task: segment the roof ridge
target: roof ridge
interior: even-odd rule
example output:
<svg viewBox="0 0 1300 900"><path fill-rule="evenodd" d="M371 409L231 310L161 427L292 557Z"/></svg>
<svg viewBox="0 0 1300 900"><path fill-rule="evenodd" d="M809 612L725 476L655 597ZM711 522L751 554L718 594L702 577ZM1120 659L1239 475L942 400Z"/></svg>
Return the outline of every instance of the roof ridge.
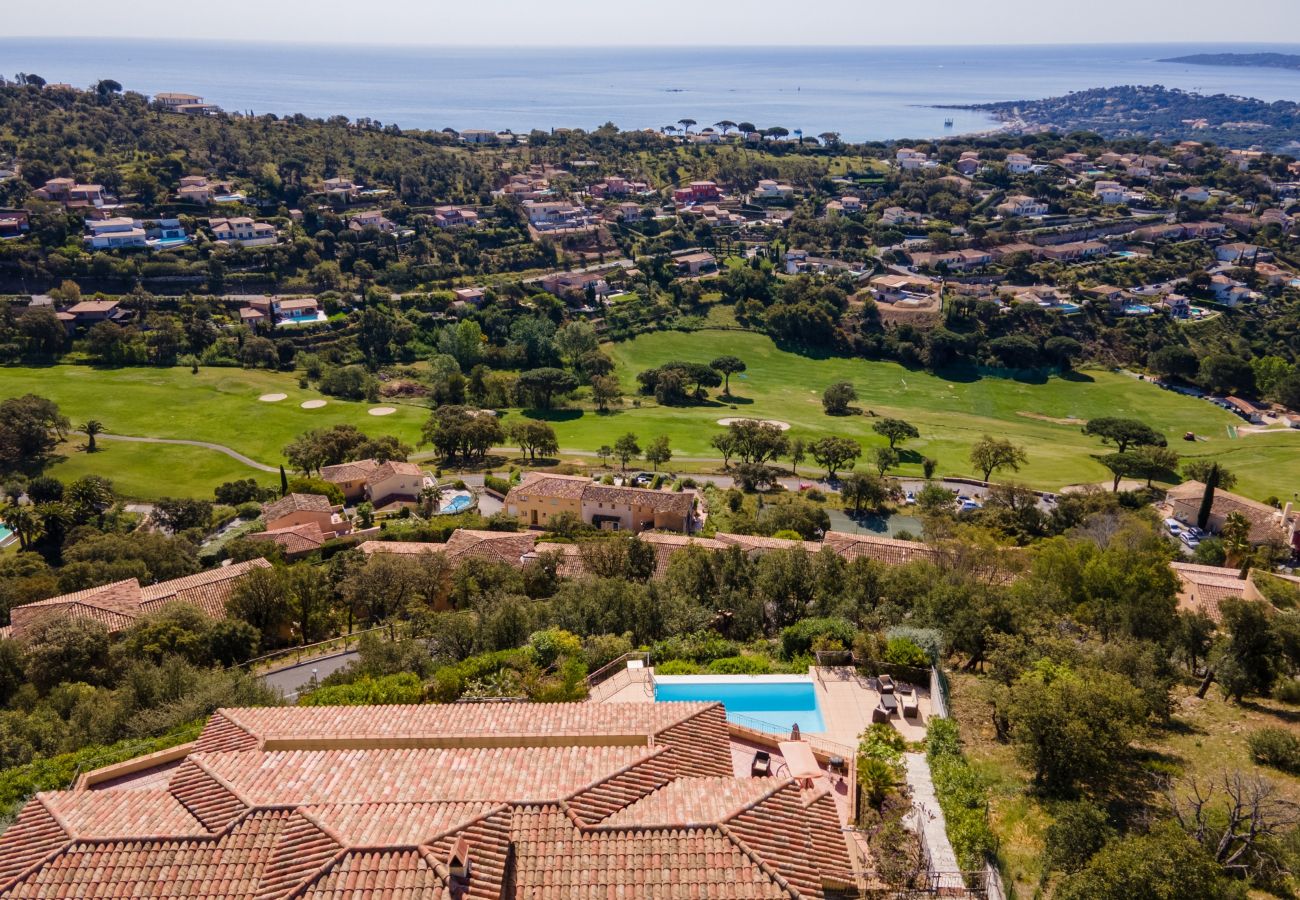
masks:
<svg viewBox="0 0 1300 900"><path fill-rule="evenodd" d="M777 869L754 850L739 836L735 834L727 823L723 822L713 826L717 831L726 837L746 856L777 884L779 888L787 892L791 898L801 898L800 892Z"/></svg>
<svg viewBox="0 0 1300 900"><path fill-rule="evenodd" d="M734 812L727 815L722 819L723 823L730 821L741 815L752 810L766 802L780 792L797 783L792 777L784 780L775 779L778 783L753 800L743 804Z"/></svg>
<svg viewBox="0 0 1300 900"><path fill-rule="evenodd" d="M615 778L625 774L666 753L672 748L668 745L657 745L647 744L646 748L649 752L632 762L603 777L598 778L575 790L568 795L559 799L560 804L565 804L592 790L599 785L604 784ZM639 745L629 745L634 747Z"/></svg>

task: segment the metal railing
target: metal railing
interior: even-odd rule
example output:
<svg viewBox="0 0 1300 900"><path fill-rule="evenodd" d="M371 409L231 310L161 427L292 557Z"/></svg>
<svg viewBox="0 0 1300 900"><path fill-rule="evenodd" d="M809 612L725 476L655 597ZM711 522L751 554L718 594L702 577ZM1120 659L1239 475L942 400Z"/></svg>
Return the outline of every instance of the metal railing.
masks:
<svg viewBox="0 0 1300 900"><path fill-rule="evenodd" d="M624 654L589 674L585 680L589 690L616 674L620 669L626 671L627 667L627 662L640 660L647 670L650 664L650 654L646 652L634 652Z"/></svg>
<svg viewBox="0 0 1300 900"><path fill-rule="evenodd" d="M728 723L760 734L774 740L788 739L793 729L740 714L730 713L727 718ZM852 764L856 751L853 747L816 736L800 730L799 739L809 744L813 750L827 756L839 756L844 760L846 766Z"/></svg>
<svg viewBox="0 0 1300 900"><path fill-rule="evenodd" d="M345 652L353 648L364 635L382 632L388 632L390 640L396 639L399 628L394 622L311 643L277 650L229 668L243 668L248 670L261 669L292 659L293 664L339 652Z"/></svg>
<svg viewBox="0 0 1300 900"><path fill-rule="evenodd" d="M938 666L932 666L930 672L930 685L931 717L949 718L947 682Z"/></svg>

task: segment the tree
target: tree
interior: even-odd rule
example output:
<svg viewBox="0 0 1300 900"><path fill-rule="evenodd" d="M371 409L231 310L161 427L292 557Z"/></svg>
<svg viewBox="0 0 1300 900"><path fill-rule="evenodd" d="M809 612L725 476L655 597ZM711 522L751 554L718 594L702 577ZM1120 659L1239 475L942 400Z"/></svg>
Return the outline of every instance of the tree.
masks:
<svg viewBox="0 0 1300 900"><path fill-rule="evenodd" d="M1139 691L1124 676L1105 671L1090 670L1083 674L1059 665L1043 662L1025 673L1012 685L1008 707L1005 711L1018 758L1032 771L1035 784L1047 793L1060 795L1071 793L1078 784L1105 775L1127 752L1146 711Z"/></svg>
<svg viewBox="0 0 1300 900"><path fill-rule="evenodd" d="M1110 840L1114 833L1105 811L1085 801L1061 803L1056 812L1055 819L1046 831L1044 845L1044 862L1049 869L1073 873L1083 869L1094 855Z"/></svg>
<svg viewBox="0 0 1300 900"><path fill-rule="evenodd" d="M898 444L908 439L919 438L919 432L917 428L904 420L886 417L878 420L872 426L873 431L887 439L891 450L896 449Z"/></svg>
<svg viewBox="0 0 1300 900"><path fill-rule="evenodd" d="M1224 523L1220 530L1220 534L1227 556L1227 563L1231 566L1238 566L1249 553L1251 548L1250 534L1251 530L1251 522L1239 511L1233 511L1226 516Z"/></svg>
<svg viewBox="0 0 1300 900"><path fill-rule="evenodd" d="M280 633L291 624L291 609L290 602L291 588L287 571L274 567L260 567L252 569L236 583L226 604L227 614L253 626L262 635L269 638Z"/></svg>
<svg viewBox="0 0 1300 900"><path fill-rule="evenodd" d="M544 367L526 371L521 374L517 382L517 389L522 397L537 407L544 410L552 408L554 397L558 394L566 394L578 388L578 381L575 375L558 368Z"/></svg>
<svg viewBox="0 0 1300 900"><path fill-rule="evenodd" d="M853 385L849 382L838 382L825 389L822 399L824 410L828 415L847 415L850 411L850 404L858 399L858 395Z"/></svg>
<svg viewBox="0 0 1300 900"><path fill-rule="evenodd" d="M835 480L837 471L858 458L861 454L861 447L855 440L832 436L816 440L809 448L813 460L819 465L826 469L828 479Z"/></svg>
<svg viewBox="0 0 1300 900"><path fill-rule="evenodd" d="M212 520L212 505L209 501L190 498L162 498L155 502L153 516L156 521L174 534L189 529L207 529Z"/></svg>
<svg viewBox="0 0 1300 900"><path fill-rule="evenodd" d="M1083 428L1083 434L1100 437L1103 443L1114 444L1118 453L1123 454L1131 447L1146 446L1165 447L1167 443L1166 437L1138 420L1115 417L1100 417L1089 421Z"/></svg>
<svg viewBox="0 0 1300 900"><path fill-rule="evenodd" d="M1179 460L1179 456L1177 452L1167 447L1155 446L1142 446L1132 451L1131 455L1135 457L1137 461L1136 475L1147 478L1147 488L1151 489L1153 480L1158 477L1171 477L1175 478Z"/></svg>
<svg viewBox="0 0 1300 900"><path fill-rule="evenodd" d="M698 123L695 120L688 118L678 119L677 124L681 125L684 132L689 133L690 128Z"/></svg>
<svg viewBox="0 0 1300 900"><path fill-rule="evenodd" d="M1154 372L1164 377L1175 377L1189 379L1196 375L1198 367L1199 360L1195 352L1186 347L1177 345L1168 345L1156 351L1148 358L1148 365Z"/></svg>
<svg viewBox="0 0 1300 900"><path fill-rule="evenodd" d="M645 449L644 454L646 460L652 464L654 470L657 471L659 466L671 460L672 456L669 437L665 435L660 435L652 440Z"/></svg>
<svg viewBox="0 0 1300 900"><path fill-rule="evenodd" d="M623 396L618 379L610 374L606 376L596 376L591 379L592 398L601 413L607 412L610 406L621 405L623 401Z"/></svg>
<svg viewBox="0 0 1300 900"><path fill-rule="evenodd" d="M1205 460L1190 460L1182 465L1182 473L1187 479L1208 484L1214 472L1216 487L1229 490L1236 486L1237 479L1233 473L1216 462Z"/></svg>
<svg viewBox="0 0 1300 900"><path fill-rule="evenodd" d="M613 448L608 445L601 445L596 452L598 458L601 462L602 467L608 467L608 461L614 454Z"/></svg>
<svg viewBox="0 0 1300 900"><path fill-rule="evenodd" d="M855 514L861 514L863 508L879 509L895 494L891 484L879 476L863 473L850 473L842 479L840 487L841 496L844 502L850 505Z"/></svg>
<svg viewBox="0 0 1300 900"><path fill-rule="evenodd" d="M802 438L795 438L790 441L788 455L792 465L791 473L797 475L797 466L807 458L807 450L805 442Z"/></svg>
<svg viewBox="0 0 1300 900"><path fill-rule="evenodd" d="M716 358L709 365L710 367L724 376L724 396L730 396L729 381L730 375L745 372L747 368L746 363L737 357L728 355Z"/></svg>
<svg viewBox="0 0 1300 900"><path fill-rule="evenodd" d="M30 633L27 641L25 666L27 679L44 694L62 682L83 682L89 684L106 684L109 680L109 638L106 626L94 620L59 617L51 617L38 623Z"/></svg>
<svg viewBox="0 0 1300 900"><path fill-rule="evenodd" d="M1113 476L1112 492L1118 492L1118 486L1123 478L1143 474L1142 459L1135 453L1118 452L1095 458L1110 470Z"/></svg>
<svg viewBox="0 0 1300 900"><path fill-rule="evenodd" d="M938 461L930 457L924 457L922 461L923 477L928 481L932 479L937 469Z"/></svg>
<svg viewBox="0 0 1300 900"><path fill-rule="evenodd" d="M312 643L322 635L333 599L333 588L326 570L318 567L299 565L289 570L284 586L286 590L286 615L295 628L297 640L300 644Z"/></svg>
<svg viewBox="0 0 1300 900"><path fill-rule="evenodd" d="M730 464L730 458L736 453L737 445L737 439L734 432L729 429L719 434L715 434L710 440L710 446L718 450L722 455L725 470Z"/></svg>
<svg viewBox="0 0 1300 900"><path fill-rule="evenodd" d="M1205 852L1229 874L1243 879L1257 873L1261 862L1276 862L1278 843L1300 820L1300 806L1283 794L1276 784L1258 775L1234 771L1211 781L1190 777L1169 792L1170 807L1178 824Z"/></svg>
<svg viewBox="0 0 1300 900"><path fill-rule="evenodd" d="M874 449L872 455L872 461L876 468L879 475L883 477L888 470L898 465L900 461L900 457L897 451L889 447L880 447Z"/></svg>
<svg viewBox="0 0 1300 900"><path fill-rule="evenodd" d="M996 439L986 433L971 449L969 457L972 464L982 473L983 481L988 482L993 472L1009 467L1012 471L1019 471L1020 466L1027 463L1027 456L1023 448L1013 444L1008 440Z"/></svg>
<svg viewBox="0 0 1300 900"><path fill-rule="evenodd" d="M508 431L510 435L520 447L521 453L526 453L534 462L538 455L551 456L559 452L558 439L552 426L542 421L531 419L523 419L512 424Z"/></svg>
<svg viewBox="0 0 1300 900"><path fill-rule="evenodd" d="M1254 373L1248 361L1237 354L1219 353L1202 358L1199 369L1199 381L1205 389L1214 393L1230 394L1239 392L1250 393L1254 390Z"/></svg>
<svg viewBox="0 0 1300 900"><path fill-rule="evenodd" d="M622 469L626 470L628 462L640 454L641 448L634 433L628 432L616 440L613 448L615 457L619 459Z"/></svg>
<svg viewBox="0 0 1300 900"><path fill-rule="evenodd" d="M576 368L580 359L586 354L597 349L599 342L594 327L586 320L573 320L556 330L553 340L553 345L564 361L570 366Z"/></svg>
<svg viewBox="0 0 1300 900"><path fill-rule="evenodd" d="M68 419L61 414L57 405L52 401L32 394L0 400L0 471L12 470L40 462L52 451L59 441L65 439L69 426Z"/></svg>
<svg viewBox="0 0 1300 900"><path fill-rule="evenodd" d="M1212 512L1215 493L1222 477L1222 473L1218 463L1212 463L1205 473L1203 494L1197 517L1197 527L1202 530L1206 529Z"/></svg>
<svg viewBox="0 0 1300 900"><path fill-rule="evenodd" d="M44 533L44 521L36 507L30 504L25 505L9 504L4 509L2 519L13 533L18 537L20 550L28 550Z"/></svg>
<svg viewBox="0 0 1300 900"><path fill-rule="evenodd" d="M1145 835L1131 835L1112 841L1097 852L1083 869L1063 880L1053 895L1056 900L1225 900L1234 895L1223 881L1220 869L1206 852L1176 827L1165 826Z"/></svg>
<svg viewBox="0 0 1300 900"><path fill-rule="evenodd" d="M1282 649L1263 604L1257 601L1226 599L1220 603L1224 636L1212 652L1211 662L1212 668L1206 679L1207 683L1212 679L1218 682L1227 697L1237 701L1248 695L1267 695L1272 688L1282 664Z"/></svg>

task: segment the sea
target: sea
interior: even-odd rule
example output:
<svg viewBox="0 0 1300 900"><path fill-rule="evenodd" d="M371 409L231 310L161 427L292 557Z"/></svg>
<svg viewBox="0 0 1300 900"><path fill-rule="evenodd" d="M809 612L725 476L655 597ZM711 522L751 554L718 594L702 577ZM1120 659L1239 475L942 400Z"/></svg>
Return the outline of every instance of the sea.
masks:
<svg viewBox="0 0 1300 900"><path fill-rule="evenodd" d="M848 141L930 138L989 130L997 123L979 112L940 109L936 106L1041 98L1096 87L1139 83L1273 100L1300 100L1300 71L1160 63L1160 58L1212 52L1300 52L1300 44L1052 45L907 47L473 48L109 39L0 37L0 69L8 78L21 71L81 87L108 77L146 95L167 90L197 94L229 111L366 118L404 128L513 130L598 127L610 121L622 129L658 128L691 118L701 127L725 120L783 127L810 137L833 131Z"/></svg>

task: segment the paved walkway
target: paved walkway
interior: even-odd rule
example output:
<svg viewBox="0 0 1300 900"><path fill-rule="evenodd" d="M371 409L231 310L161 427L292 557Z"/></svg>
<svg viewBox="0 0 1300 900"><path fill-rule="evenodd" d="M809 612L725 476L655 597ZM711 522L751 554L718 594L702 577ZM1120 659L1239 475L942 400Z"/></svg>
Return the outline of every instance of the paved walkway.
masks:
<svg viewBox="0 0 1300 900"><path fill-rule="evenodd" d="M280 691L288 699L295 699L300 691L307 687L314 676L318 681L345 667L360 657L356 650L350 650L311 659L269 672L261 676L263 681L269 686Z"/></svg>
<svg viewBox="0 0 1300 900"><path fill-rule="evenodd" d="M912 792L913 814L920 829L924 834L926 844L929 850L932 870L939 873L939 887L964 888L959 865L947 835L945 819L935 793L929 766L924 753L905 753L904 758L907 782Z"/></svg>

